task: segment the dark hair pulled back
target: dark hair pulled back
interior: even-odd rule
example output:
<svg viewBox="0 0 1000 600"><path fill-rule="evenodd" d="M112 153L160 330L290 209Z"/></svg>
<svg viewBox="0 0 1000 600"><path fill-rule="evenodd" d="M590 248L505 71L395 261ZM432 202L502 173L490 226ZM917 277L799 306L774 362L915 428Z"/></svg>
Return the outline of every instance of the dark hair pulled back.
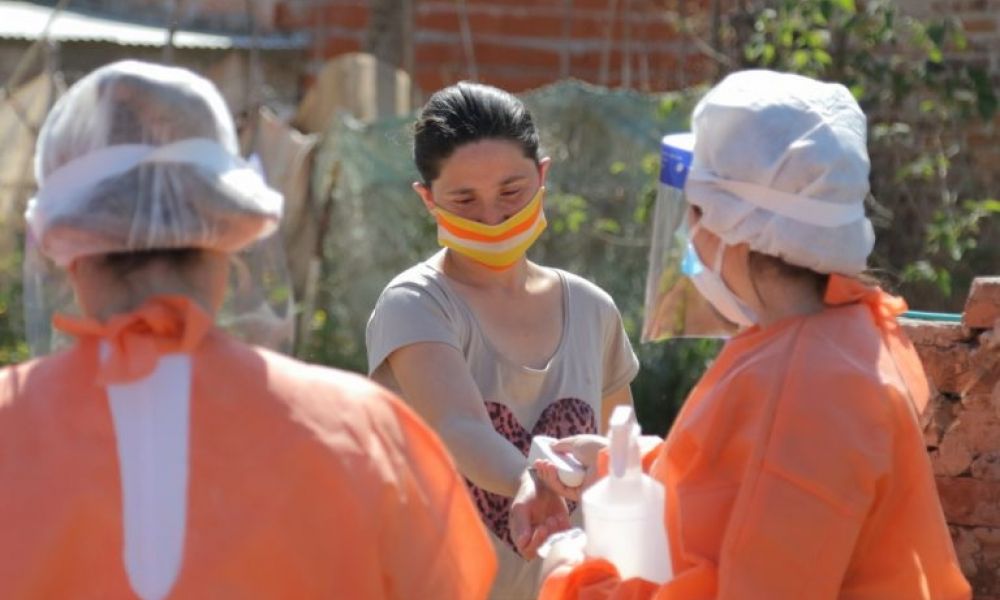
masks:
<svg viewBox="0 0 1000 600"><path fill-rule="evenodd" d="M466 82L461 82L436 92L424 106L415 125L414 136L414 161L424 183L430 185L440 174L442 163L462 145L483 140L501 140L513 142L521 148L525 157L538 163L538 133L530 114L522 102L510 93L491 86Z"/></svg>

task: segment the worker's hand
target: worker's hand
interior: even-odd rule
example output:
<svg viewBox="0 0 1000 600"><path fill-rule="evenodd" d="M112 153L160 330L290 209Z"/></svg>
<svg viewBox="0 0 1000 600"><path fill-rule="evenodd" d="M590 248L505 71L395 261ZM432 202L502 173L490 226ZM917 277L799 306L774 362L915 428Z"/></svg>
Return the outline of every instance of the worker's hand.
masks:
<svg viewBox="0 0 1000 600"><path fill-rule="evenodd" d="M570 528L570 523L568 510L564 500L555 492L543 485L539 485L531 473L527 470L522 477L520 487L511 504L509 527L511 535L517 549L525 559L531 559L537 556L538 547L552 534Z"/></svg>
<svg viewBox="0 0 1000 600"><path fill-rule="evenodd" d="M564 498L575 501L580 501L583 492L598 479L597 464L599 452L608 446L607 438L599 435L585 434L560 439L551 446L554 451L571 455L578 461L585 466L587 470L582 484L577 487L569 487L562 483L558 476L556 468L552 463L544 459L536 460L532 466L545 487L549 488Z"/></svg>

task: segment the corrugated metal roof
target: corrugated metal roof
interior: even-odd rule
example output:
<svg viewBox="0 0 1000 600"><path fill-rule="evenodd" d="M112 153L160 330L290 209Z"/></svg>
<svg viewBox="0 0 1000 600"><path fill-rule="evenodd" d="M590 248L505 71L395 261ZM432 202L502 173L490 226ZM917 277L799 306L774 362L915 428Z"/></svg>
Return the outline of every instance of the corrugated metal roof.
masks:
<svg viewBox="0 0 1000 600"><path fill-rule="evenodd" d="M120 21L105 17L64 10L56 18L49 30L49 40L66 42L99 42L130 46L147 46L160 47L165 46L168 32L165 28ZM255 45L262 50L290 50L306 48L308 44L308 36L303 33L288 35L258 35L255 41L250 35L242 36L179 30L174 33L173 44L178 48L225 50L232 49L248 49ZM52 9L48 7L22 2L0 0L0 39L16 39L34 41L42 34Z"/></svg>

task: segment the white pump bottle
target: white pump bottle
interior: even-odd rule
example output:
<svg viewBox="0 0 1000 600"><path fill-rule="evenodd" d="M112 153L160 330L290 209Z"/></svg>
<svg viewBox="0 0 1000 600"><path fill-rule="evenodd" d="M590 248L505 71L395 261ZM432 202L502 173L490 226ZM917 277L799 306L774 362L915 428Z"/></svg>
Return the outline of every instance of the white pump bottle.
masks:
<svg viewBox="0 0 1000 600"><path fill-rule="evenodd" d="M665 492L662 484L642 472L640 450L640 431L631 406L619 406L614 409L610 421L610 468L608 476L597 482L583 494L582 501L586 540L586 556L606 559L615 565L622 579L639 578L658 584L666 583L672 576L672 566L665 523Z"/></svg>

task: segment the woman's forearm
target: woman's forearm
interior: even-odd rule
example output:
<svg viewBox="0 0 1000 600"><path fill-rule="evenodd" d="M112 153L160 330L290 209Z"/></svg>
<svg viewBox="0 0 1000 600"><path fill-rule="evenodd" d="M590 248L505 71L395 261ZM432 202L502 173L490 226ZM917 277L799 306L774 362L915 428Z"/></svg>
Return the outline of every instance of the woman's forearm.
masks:
<svg viewBox="0 0 1000 600"><path fill-rule="evenodd" d="M450 418L438 423L437 432L453 455L460 472L477 486L487 491L509 497L514 496L526 471L527 463L526 457L509 441L495 431L489 423L467 418Z"/></svg>

